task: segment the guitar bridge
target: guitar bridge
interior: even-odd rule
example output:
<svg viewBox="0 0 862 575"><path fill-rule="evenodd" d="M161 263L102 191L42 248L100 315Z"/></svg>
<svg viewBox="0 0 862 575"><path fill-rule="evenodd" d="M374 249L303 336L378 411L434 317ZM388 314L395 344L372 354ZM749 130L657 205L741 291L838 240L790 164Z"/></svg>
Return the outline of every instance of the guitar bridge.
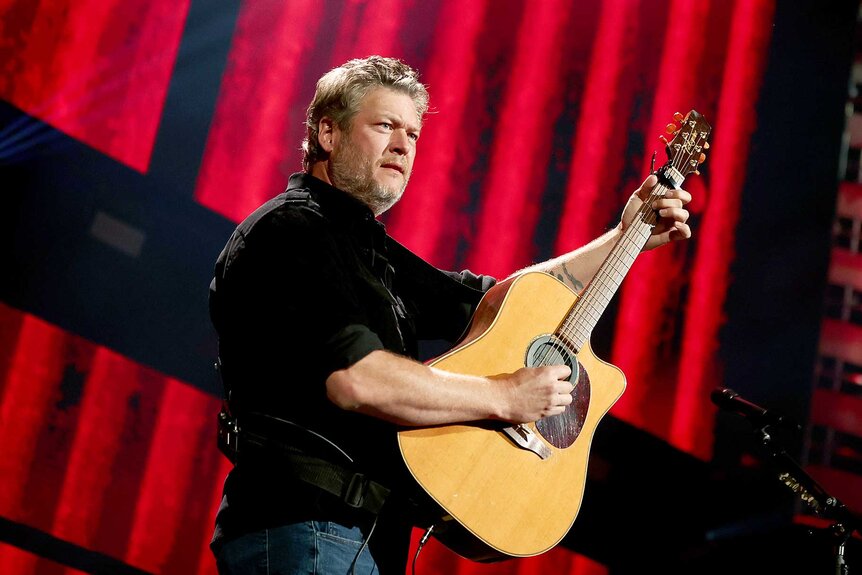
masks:
<svg viewBox="0 0 862 575"><path fill-rule="evenodd" d="M522 424L503 428L502 431L518 446L534 453L544 460L549 458L552 454L548 446L544 443L527 427Z"/></svg>

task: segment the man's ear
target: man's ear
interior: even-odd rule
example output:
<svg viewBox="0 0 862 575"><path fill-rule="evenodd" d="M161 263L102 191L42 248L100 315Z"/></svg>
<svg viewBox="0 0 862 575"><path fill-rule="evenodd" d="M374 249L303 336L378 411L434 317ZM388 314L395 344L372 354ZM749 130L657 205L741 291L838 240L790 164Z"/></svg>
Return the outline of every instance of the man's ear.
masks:
<svg viewBox="0 0 862 575"><path fill-rule="evenodd" d="M318 143L322 149L328 153L331 153L334 147L334 140L335 136L334 131L334 123L332 119L327 117L322 117L318 124Z"/></svg>

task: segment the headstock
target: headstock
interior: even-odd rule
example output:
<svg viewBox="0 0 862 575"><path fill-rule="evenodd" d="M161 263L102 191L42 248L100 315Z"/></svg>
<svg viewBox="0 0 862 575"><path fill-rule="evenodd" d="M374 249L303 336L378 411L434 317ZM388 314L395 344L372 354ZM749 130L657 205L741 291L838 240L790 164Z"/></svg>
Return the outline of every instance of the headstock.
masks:
<svg viewBox="0 0 862 575"><path fill-rule="evenodd" d="M684 116L677 112L674 116L675 123L668 124L666 131L674 137L669 141L664 137L660 138L665 142L668 161L657 173L661 182L670 187L679 188L685 177L690 173L700 174L697 167L706 160L705 150L709 149L708 137L711 131L711 127L706 121L703 116L694 110Z"/></svg>

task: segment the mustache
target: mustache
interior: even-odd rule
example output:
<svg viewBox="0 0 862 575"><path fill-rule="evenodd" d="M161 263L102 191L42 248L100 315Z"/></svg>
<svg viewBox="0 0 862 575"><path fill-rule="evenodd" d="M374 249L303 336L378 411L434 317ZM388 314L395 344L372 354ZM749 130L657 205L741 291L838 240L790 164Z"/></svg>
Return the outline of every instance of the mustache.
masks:
<svg viewBox="0 0 862 575"><path fill-rule="evenodd" d="M401 160L397 158L392 158L388 159L385 159L380 162L380 167L397 167L405 175L407 171L407 164L406 160Z"/></svg>

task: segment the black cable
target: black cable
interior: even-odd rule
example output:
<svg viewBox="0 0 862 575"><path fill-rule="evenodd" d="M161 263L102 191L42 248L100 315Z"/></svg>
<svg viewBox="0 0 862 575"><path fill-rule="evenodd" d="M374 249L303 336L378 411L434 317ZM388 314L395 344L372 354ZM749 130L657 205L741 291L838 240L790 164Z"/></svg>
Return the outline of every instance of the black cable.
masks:
<svg viewBox="0 0 862 575"><path fill-rule="evenodd" d="M412 562L411 571L412 575L415 575L416 571L416 562L420 552L426 543L430 536L435 526L432 524L425 532L420 540L415 554Z"/></svg>
<svg viewBox="0 0 862 575"><path fill-rule="evenodd" d="M370 529L361 546L354 558L351 564L351 569L350 571L352 575L355 575L355 570L358 559L361 554L367 546L377 524L379 514L375 514L375 518Z"/></svg>

